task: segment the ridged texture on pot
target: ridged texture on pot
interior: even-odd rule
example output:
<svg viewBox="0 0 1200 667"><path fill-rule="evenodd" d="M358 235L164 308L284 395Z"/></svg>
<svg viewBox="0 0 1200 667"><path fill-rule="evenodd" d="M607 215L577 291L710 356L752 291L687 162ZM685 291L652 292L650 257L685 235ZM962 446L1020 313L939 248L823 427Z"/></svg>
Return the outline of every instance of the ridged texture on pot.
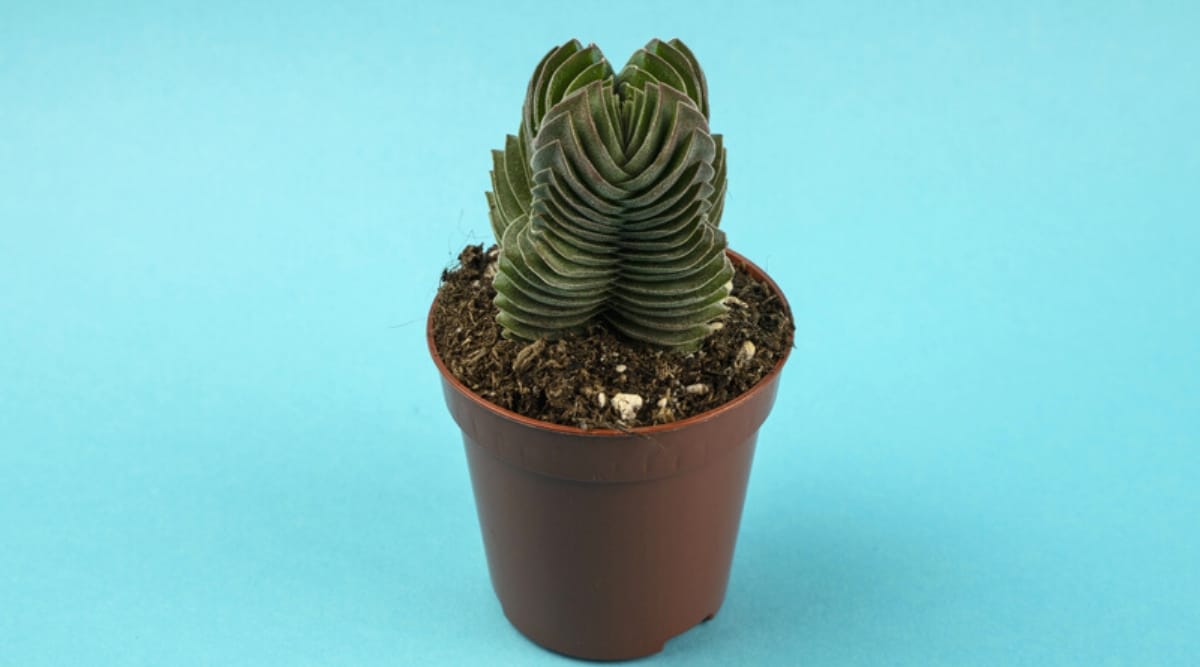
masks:
<svg viewBox="0 0 1200 667"><path fill-rule="evenodd" d="M667 347L694 348L712 329L712 323L724 314L734 271L725 255L725 236L718 228L725 190L725 152L720 136L709 133L707 88L698 63L683 42L652 40L616 75L598 48L571 41L549 52L538 65L529 84L519 134L507 136L504 151L494 151L493 190L487 194L492 225L501 249L496 279L498 319L508 336L520 339L555 338L600 319L627 336Z"/></svg>

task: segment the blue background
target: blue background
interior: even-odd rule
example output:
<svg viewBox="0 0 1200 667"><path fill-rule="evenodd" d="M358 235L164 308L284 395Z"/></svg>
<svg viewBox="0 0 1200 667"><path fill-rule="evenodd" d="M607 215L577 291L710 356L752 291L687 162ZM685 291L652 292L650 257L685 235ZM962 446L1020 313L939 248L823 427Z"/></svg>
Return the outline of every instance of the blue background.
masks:
<svg viewBox="0 0 1200 667"><path fill-rule="evenodd" d="M708 71L715 129L728 137L731 186L724 221L732 246L768 269L792 299L800 329L775 412L762 431L727 601L718 619L671 642L654 664L1170 665L1200 661L1200 50L1196 3L1013 3L983 11L958 4L562 3L431 7L431 3L134 6L7 2L0 14L0 665L185 665L564 664L519 636L503 618L489 584L458 432L444 409L422 326L440 272L466 243L490 242L484 197L491 150L516 128L528 74L546 49L572 36L598 43L618 65L650 37L683 37Z"/></svg>

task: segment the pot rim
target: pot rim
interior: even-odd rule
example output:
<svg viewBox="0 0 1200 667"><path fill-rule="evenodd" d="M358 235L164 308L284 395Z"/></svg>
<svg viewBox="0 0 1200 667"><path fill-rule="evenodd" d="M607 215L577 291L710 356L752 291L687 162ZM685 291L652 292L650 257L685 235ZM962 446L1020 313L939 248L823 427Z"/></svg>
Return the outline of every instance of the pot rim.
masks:
<svg viewBox="0 0 1200 667"><path fill-rule="evenodd" d="M442 376L454 389L477 405L503 418L530 428L576 436L603 438L607 437L650 436L682 429L709 421L747 401L763 387L767 386L782 370L794 346L794 316L784 293L775 281L761 268L739 253L727 248L725 252L732 262L740 266L756 279L763 283L778 297L793 325L792 339L773 368L745 392L722 404L703 412L684 419L668 423L621 430L608 428L584 429L574 426L552 423L525 416L490 402L466 386L445 366L437 349L433 334L434 310L438 301L435 295L427 316L426 329L427 346L438 370Z"/></svg>

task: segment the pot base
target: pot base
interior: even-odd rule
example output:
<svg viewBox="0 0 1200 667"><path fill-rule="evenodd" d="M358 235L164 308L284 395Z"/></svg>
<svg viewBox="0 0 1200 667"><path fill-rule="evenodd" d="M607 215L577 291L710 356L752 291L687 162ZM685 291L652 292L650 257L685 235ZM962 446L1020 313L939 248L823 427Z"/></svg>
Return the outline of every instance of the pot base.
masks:
<svg viewBox="0 0 1200 667"><path fill-rule="evenodd" d="M660 653L664 650L666 642L684 634L691 630L712 620L716 613L710 614L699 622L667 637L656 644L648 644L640 646L627 645L622 647L623 651L608 651L601 657L594 655L582 655L565 652L555 648L552 641L540 639L524 632L518 624L505 612L505 616L513 626L529 641L541 648L563 656L575 659L597 661L623 661L649 657Z"/></svg>

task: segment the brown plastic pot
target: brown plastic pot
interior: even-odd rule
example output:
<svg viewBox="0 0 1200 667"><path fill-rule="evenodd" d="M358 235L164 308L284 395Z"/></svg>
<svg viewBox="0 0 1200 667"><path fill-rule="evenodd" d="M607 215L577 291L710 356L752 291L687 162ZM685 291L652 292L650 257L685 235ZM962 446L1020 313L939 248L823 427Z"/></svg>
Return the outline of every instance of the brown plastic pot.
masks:
<svg viewBox="0 0 1200 667"><path fill-rule="evenodd" d="M533 420L494 405L470 391L445 369L432 338L432 308L427 343L442 377L445 400L462 432L492 583L507 618L522 633L541 646L566 655L597 660L629 659L659 652L667 640L716 615L724 597L758 430L772 407L786 354L769 374L747 392L720 407L678 422L628 431L585 430ZM782 292L761 269L730 250L730 260L770 287L787 307Z"/></svg>

